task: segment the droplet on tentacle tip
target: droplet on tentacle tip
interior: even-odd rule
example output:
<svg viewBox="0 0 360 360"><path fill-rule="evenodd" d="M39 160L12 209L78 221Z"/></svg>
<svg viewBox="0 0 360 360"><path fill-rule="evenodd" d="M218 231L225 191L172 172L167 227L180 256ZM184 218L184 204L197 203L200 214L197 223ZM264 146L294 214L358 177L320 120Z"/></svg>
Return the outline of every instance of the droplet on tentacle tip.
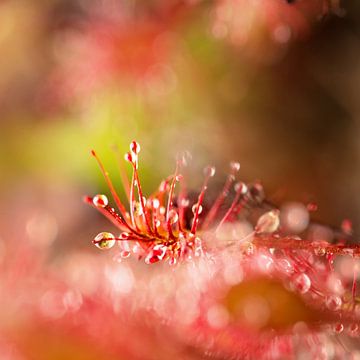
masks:
<svg viewBox="0 0 360 360"><path fill-rule="evenodd" d="M197 210L199 215L200 214L201 214L203 209L202 205L198 205L197 203L192 206L192 210L193 214L196 214Z"/></svg>
<svg viewBox="0 0 360 360"><path fill-rule="evenodd" d="M108 204L108 199L105 195L99 194L95 196L94 197L92 201L93 201L94 206L102 208L106 207Z"/></svg>
<svg viewBox="0 0 360 360"><path fill-rule="evenodd" d="M282 226L286 228L291 234L298 234L304 231L308 227L310 219L309 212L304 204L295 202L290 202L292 203L287 203L282 206L281 211L281 222Z"/></svg>
<svg viewBox="0 0 360 360"><path fill-rule="evenodd" d="M252 200L259 204L260 204L264 201L265 197L265 192L263 186L260 182L255 182L250 186L250 190L249 191L251 195Z"/></svg>
<svg viewBox="0 0 360 360"><path fill-rule="evenodd" d="M170 223L171 224L175 224L178 220L178 212L177 214L176 210L173 209L169 211L167 218Z"/></svg>
<svg viewBox="0 0 360 360"><path fill-rule="evenodd" d="M333 326L333 328L334 332L338 334L342 333L344 329L344 325L341 323L335 323Z"/></svg>
<svg viewBox="0 0 360 360"><path fill-rule="evenodd" d="M145 263L148 264L152 264L157 262L163 259L166 253L167 247L163 245L155 245L150 251L146 257L145 259Z"/></svg>
<svg viewBox="0 0 360 360"><path fill-rule="evenodd" d="M237 182L234 186L234 190L237 192L241 192L242 195L245 195L247 193L248 189L247 185L243 182Z"/></svg>
<svg viewBox="0 0 360 360"><path fill-rule="evenodd" d="M102 250L109 249L113 247L115 245L116 241L114 235L108 232L101 232L94 238L93 242L95 245L97 247Z"/></svg>
<svg viewBox="0 0 360 360"><path fill-rule="evenodd" d="M129 239L130 235L128 232L122 232L120 235L120 239L125 240Z"/></svg>
<svg viewBox="0 0 360 360"><path fill-rule="evenodd" d="M327 308L332 311L336 311L340 309L342 305L342 301L340 297L336 295L331 295L326 298L325 303Z"/></svg>
<svg viewBox="0 0 360 360"><path fill-rule="evenodd" d="M233 171L238 172L240 169L240 163L238 162L232 161L230 164L230 169Z"/></svg>
<svg viewBox="0 0 360 360"><path fill-rule="evenodd" d="M138 155L141 149L141 148L139 143L135 141L132 141L130 145L130 150L133 154Z"/></svg>
<svg viewBox="0 0 360 360"><path fill-rule="evenodd" d="M353 231L353 228L351 220L347 219L344 219L341 224L341 230L342 230L344 234L348 235L352 235Z"/></svg>
<svg viewBox="0 0 360 360"><path fill-rule="evenodd" d="M132 163L133 163L133 157L131 153L129 152L127 152L124 156L125 161Z"/></svg>
<svg viewBox="0 0 360 360"><path fill-rule="evenodd" d="M216 168L213 166L207 166L204 170L204 175L207 176L212 177L214 176L216 172Z"/></svg>
<svg viewBox="0 0 360 360"><path fill-rule="evenodd" d="M158 209L160 205L160 201L156 198L152 199L152 205L153 209Z"/></svg>
<svg viewBox="0 0 360 360"><path fill-rule="evenodd" d="M258 234L269 234L275 232L278 228L280 224L280 211L276 209L274 209L268 212L267 212L260 217L257 222L255 229Z"/></svg>
<svg viewBox="0 0 360 360"><path fill-rule="evenodd" d="M311 286L311 281L309 277L309 276L304 273L302 273L295 275L293 278L292 284L293 288L299 292L299 293L304 294L308 292L310 290Z"/></svg>
<svg viewBox="0 0 360 360"><path fill-rule="evenodd" d="M143 215L143 210L142 206L140 202L134 202L133 207L134 214L135 216L139 216Z"/></svg>

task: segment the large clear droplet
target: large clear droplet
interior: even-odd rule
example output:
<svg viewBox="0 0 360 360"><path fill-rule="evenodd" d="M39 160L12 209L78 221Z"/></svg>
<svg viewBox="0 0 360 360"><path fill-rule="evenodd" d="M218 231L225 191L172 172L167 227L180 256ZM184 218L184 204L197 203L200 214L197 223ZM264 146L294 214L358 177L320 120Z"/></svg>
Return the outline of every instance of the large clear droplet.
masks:
<svg viewBox="0 0 360 360"><path fill-rule="evenodd" d="M279 214L280 214L279 210L275 209L272 210L262 215L258 220L256 227L256 232L259 233L267 233L267 234L275 232L278 228L280 224L280 219Z"/></svg>
<svg viewBox="0 0 360 360"><path fill-rule="evenodd" d="M107 206L108 204L108 199L105 195L99 194L95 196L94 195L93 201L92 199L94 205L97 207L103 208Z"/></svg>
<svg viewBox="0 0 360 360"><path fill-rule="evenodd" d="M308 292L310 290L311 286L311 281L309 277L309 276L304 273L300 273L302 274L297 274L293 279L293 285L296 290L302 294L304 294Z"/></svg>
<svg viewBox="0 0 360 360"><path fill-rule="evenodd" d="M116 241L114 235L108 232L101 232L94 238L93 242L97 248L104 250L112 248L115 245Z"/></svg>

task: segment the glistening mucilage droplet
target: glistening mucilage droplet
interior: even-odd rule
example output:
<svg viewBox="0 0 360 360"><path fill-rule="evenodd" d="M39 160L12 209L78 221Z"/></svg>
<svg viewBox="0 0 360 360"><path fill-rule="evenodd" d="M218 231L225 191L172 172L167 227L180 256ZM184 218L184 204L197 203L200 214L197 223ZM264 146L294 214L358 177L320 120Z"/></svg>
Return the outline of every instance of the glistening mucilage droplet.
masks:
<svg viewBox="0 0 360 360"><path fill-rule="evenodd" d="M115 244L116 243L115 236L112 234L108 232L101 232L94 238L93 242L95 245L97 247L102 250L106 250L112 248Z"/></svg>

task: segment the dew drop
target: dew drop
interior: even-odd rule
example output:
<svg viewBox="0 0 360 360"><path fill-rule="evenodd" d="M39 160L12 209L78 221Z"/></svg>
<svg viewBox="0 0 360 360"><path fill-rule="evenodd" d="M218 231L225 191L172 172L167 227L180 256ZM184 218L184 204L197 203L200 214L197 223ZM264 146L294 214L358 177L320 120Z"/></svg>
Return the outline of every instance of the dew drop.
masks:
<svg viewBox="0 0 360 360"><path fill-rule="evenodd" d="M264 233L267 234L275 232L278 228L280 224L279 210L275 209L264 214L259 218L255 229L258 234Z"/></svg>
<svg viewBox="0 0 360 360"><path fill-rule="evenodd" d="M168 189L168 182L166 181L162 181L159 186L159 192L164 193L162 192L166 192Z"/></svg>
<svg viewBox="0 0 360 360"><path fill-rule="evenodd" d="M246 241L240 244L240 251L244 253L246 255L250 256L254 255L256 250L256 246L252 243L248 241Z"/></svg>
<svg viewBox="0 0 360 360"><path fill-rule="evenodd" d="M126 161L132 163L133 161L133 157L131 153L129 152L125 154L124 157Z"/></svg>
<svg viewBox="0 0 360 360"><path fill-rule="evenodd" d="M338 334L342 333L344 329L344 325L341 323L335 323L333 326L334 333L335 331Z"/></svg>
<svg viewBox="0 0 360 360"><path fill-rule="evenodd" d="M172 209L173 210L170 210L167 217L169 222L171 223L169 224L175 224L178 220L178 212L177 214L176 210Z"/></svg>
<svg viewBox="0 0 360 360"><path fill-rule="evenodd" d="M176 181L180 182L183 178L183 175L180 174L175 177Z"/></svg>
<svg viewBox="0 0 360 360"><path fill-rule="evenodd" d="M138 202L134 202L133 208L134 206L134 212L135 216L139 216L143 215L143 210L141 204Z"/></svg>
<svg viewBox="0 0 360 360"><path fill-rule="evenodd" d="M310 212L314 212L318 210L318 205L316 203L312 202L311 202L307 204L307 210Z"/></svg>
<svg viewBox="0 0 360 360"><path fill-rule="evenodd" d="M122 232L120 235L120 239L126 240L129 239L130 235L130 234L126 232Z"/></svg>
<svg viewBox="0 0 360 360"><path fill-rule="evenodd" d="M332 311L336 311L340 309L342 304L342 301L340 297L336 295L331 295L327 297L325 303L327 308Z"/></svg>
<svg viewBox="0 0 360 360"><path fill-rule="evenodd" d="M129 257L131 254L131 252L127 250L122 250L120 253L121 258L125 258L124 259Z"/></svg>
<svg viewBox="0 0 360 360"><path fill-rule="evenodd" d="M96 247L103 250L112 248L115 245L116 241L114 235L108 232L101 232L94 238L93 243L94 243Z"/></svg>
<svg viewBox="0 0 360 360"><path fill-rule="evenodd" d="M259 204L263 202L265 198L265 192L263 186L260 182L253 183L250 189L250 193L253 200Z"/></svg>
<svg viewBox="0 0 360 360"><path fill-rule="evenodd" d="M160 201L156 198L152 199L152 205L153 209L158 209L160 205Z"/></svg>
<svg viewBox="0 0 360 360"><path fill-rule="evenodd" d="M242 195L246 194L248 190L248 188L246 184L242 182L237 182L234 186L234 190L237 192L241 192Z"/></svg>
<svg viewBox="0 0 360 360"><path fill-rule="evenodd" d="M139 143L135 141L132 141L130 145L130 151L135 154L138 155L141 149L141 148Z"/></svg>
<svg viewBox="0 0 360 360"><path fill-rule="evenodd" d="M317 256L324 256L326 253L326 248L322 246L316 246L314 249L314 254Z"/></svg>
<svg viewBox="0 0 360 360"><path fill-rule="evenodd" d="M294 272L293 266L290 262L290 261L284 258L283 258L276 260L276 265L279 271L283 272L287 274L290 274Z"/></svg>
<svg viewBox="0 0 360 360"><path fill-rule="evenodd" d="M207 176L212 177L214 176L216 172L216 168L213 166L207 166L204 170L204 175Z"/></svg>
<svg viewBox="0 0 360 360"><path fill-rule="evenodd" d="M304 294L308 292L311 287L311 281L308 275L307 275L303 273L296 275L293 279L293 285L296 290L302 294Z"/></svg>
<svg viewBox="0 0 360 360"><path fill-rule="evenodd" d="M349 331L352 335L357 333L359 329L359 328L358 324L354 323L353 323L349 325Z"/></svg>
<svg viewBox="0 0 360 360"><path fill-rule="evenodd" d="M351 220L347 219L344 219L341 224L341 228L345 235L351 235L353 232L353 228Z"/></svg>
<svg viewBox="0 0 360 360"><path fill-rule="evenodd" d="M234 161L230 163L230 167L232 171L238 172L240 169L240 163L238 162L234 162Z"/></svg>
<svg viewBox="0 0 360 360"><path fill-rule="evenodd" d="M198 204L194 204L192 207L192 210L193 214L197 214L196 213L198 209L198 214L201 214L203 209L203 208L200 204L198 207Z"/></svg>
<svg viewBox="0 0 360 360"><path fill-rule="evenodd" d="M189 199L185 198L182 198L180 202L180 206L184 208L184 207L188 207L189 205Z"/></svg>
<svg viewBox="0 0 360 360"><path fill-rule="evenodd" d="M99 194L95 196L94 195L93 201L92 199L94 205L97 207L103 208L107 206L108 204L108 199L105 195Z"/></svg>
<svg viewBox="0 0 360 360"><path fill-rule="evenodd" d="M145 263L148 264L152 264L157 262L163 259L166 253L167 247L163 245L155 245L150 251L146 257L145 259Z"/></svg>

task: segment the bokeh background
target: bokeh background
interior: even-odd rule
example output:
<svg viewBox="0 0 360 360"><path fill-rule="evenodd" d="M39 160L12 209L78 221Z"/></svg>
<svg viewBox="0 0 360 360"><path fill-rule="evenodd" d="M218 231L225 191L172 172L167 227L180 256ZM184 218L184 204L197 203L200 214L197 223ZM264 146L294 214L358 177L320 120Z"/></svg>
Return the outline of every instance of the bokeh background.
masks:
<svg viewBox="0 0 360 360"><path fill-rule="evenodd" d="M360 229L360 141L360 5L358 1L284 0L155 0L147 1L125 0L45 0L34 2L23 0L3 0L0 4L0 160L0 261L12 256L8 249L22 239L34 246L39 254L50 251L52 258L65 257L77 248L96 253L90 242L95 234L110 227L82 202L82 195L108 192L94 159L90 155L90 149L95 148L121 190L114 144L124 154L131 140L137 139L142 146L140 171L144 181L145 193L153 190L162 179L173 171L175 155L180 151L187 150L193 154L191 184L195 186L201 181L202 168L208 164L216 165L219 180L225 176L230 160L241 162L241 177L247 181L260 179L269 198L279 204L288 200L318 203L318 211L312 215L318 221L338 227L344 218L352 219L356 235Z"/></svg>

